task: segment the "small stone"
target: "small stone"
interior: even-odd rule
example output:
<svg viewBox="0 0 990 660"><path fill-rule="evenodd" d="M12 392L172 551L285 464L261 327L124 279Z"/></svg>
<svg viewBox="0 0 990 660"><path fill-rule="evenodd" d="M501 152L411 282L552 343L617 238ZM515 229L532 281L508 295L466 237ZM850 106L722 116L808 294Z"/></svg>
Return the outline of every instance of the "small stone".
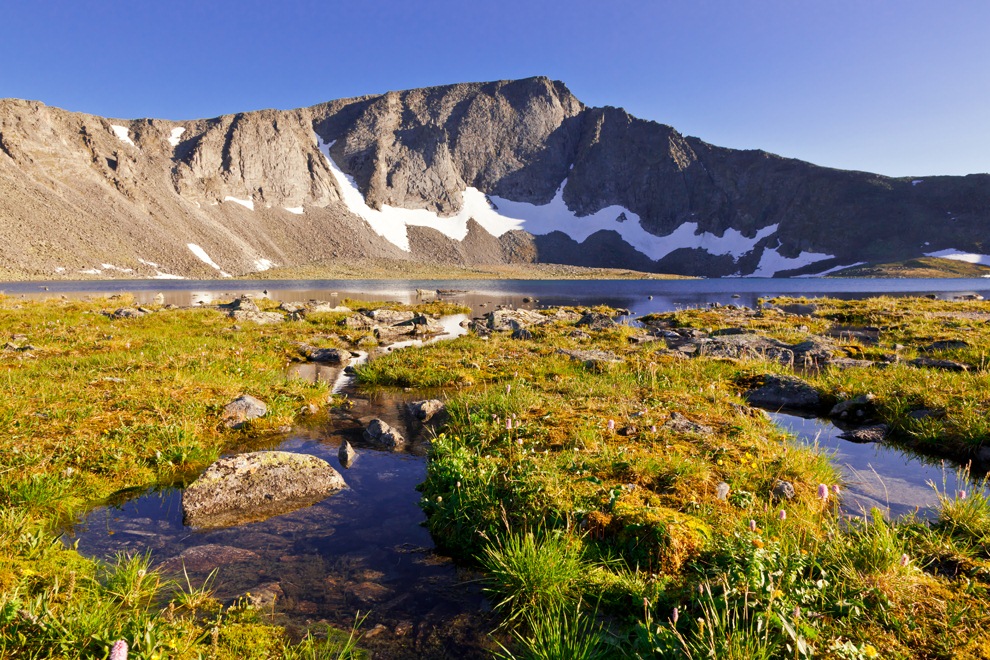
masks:
<svg viewBox="0 0 990 660"><path fill-rule="evenodd" d="M884 424L875 424L877 425L866 426L846 431L840 434L839 437L853 442L864 443L880 442L884 440L889 433L890 429L888 425Z"/></svg>
<svg viewBox="0 0 990 660"><path fill-rule="evenodd" d="M357 453L348 441L344 440L341 444L338 451L338 458L342 466L348 469L357 456Z"/></svg>
<svg viewBox="0 0 990 660"><path fill-rule="evenodd" d="M364 439L370 443L394 451L400 450L405 447L406 441L402 435L395 429L382 420L378 419L373 419L369 424L363 434Z"/></svg>
<svg viewBox="0 0 990 660"><path fill-rule="evenodd" d="M772 496L777 500L789 500L795 498L795 490L793 484L790 482L782 480L777 480L774 485L772 491Z"/></svg>
<svg viewBox="0 0 990 660"><path fill-rule="evenodd" d="M424 422L428 421L437 415L445 411L445 406L443 402L437 399L431 399L429 400L414 401L407 404L407 409L411 415L420 421Z"/></svg>
<svg viewBox="0 0 990 660"><path fill-rule="evenodd" d="M716 493L717 499L724 501L726 500L730 491L730 487L728 483L722 481L717 485L716 489Z"/></svg>
<svg viewBox="0 0 990 660"><path fill-rule="evenodd" d="M264 416L267 412L267 405L262 401L250 395L242 395L224 407L223 418L224 423L228 428L237 429L242 428L247 421Z"/></svg>

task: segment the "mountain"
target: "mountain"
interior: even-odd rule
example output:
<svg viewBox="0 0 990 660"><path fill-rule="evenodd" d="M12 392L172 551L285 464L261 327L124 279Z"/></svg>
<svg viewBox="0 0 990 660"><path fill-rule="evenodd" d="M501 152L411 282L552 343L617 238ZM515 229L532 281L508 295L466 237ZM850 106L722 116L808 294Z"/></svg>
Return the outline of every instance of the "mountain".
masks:
<svg viewBox="0 0 990 660"><path fill-rule="evenodd" d="M109 119L12 99L0 100L0 272L46 277L86 274L145 277L211 277L242 274L278 266L318 265L360 258L471 264L544 262L709 276L821 274L862 262L889 262L931 255L980 260L990 252L990 175L893 178L868 173L830 169L760 151L724 149L612 107L586 107L560 81L533 79L444 86L342 100L290 111L265 110L191 121Z"/></svg>

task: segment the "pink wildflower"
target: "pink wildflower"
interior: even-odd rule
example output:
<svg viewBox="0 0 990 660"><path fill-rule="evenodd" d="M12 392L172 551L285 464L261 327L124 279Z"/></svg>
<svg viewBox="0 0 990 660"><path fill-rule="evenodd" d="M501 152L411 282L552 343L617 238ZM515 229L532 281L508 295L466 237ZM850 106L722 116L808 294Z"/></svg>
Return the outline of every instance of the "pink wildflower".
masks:
<svg viewBox="0 0 990 660"><path fill-rule="evenodd" d="M818 487L818 498L824 502L828 500L829 494L829 490L827 484L820 484Z"/></svg>
<svg viewBox="0 0 990 660"><path fill-rule="evenodd" d="M903 568L909 564L910 560L909 556L906 553L901 556L900 560L900 564Z"/></svg>
<svg viewBox="0 0 990 660"><path fill-rule="evenodd" d="M127 660L128 656L128 646L125 640L118 640L113 645L110 652L109 660Z"/></svg>
<svg viewBox="0 0 990 660"><path fill-rule="evenodd" d="M780 521L786 520L787 514L786 515L786 510L782 509L778 512L778 517Z"/></svg>
<svg viewBox="0 0 990 660"><path fill-rule="evenodd" d="M749 527L750 531L755 533L757 530L757 524L755 520L751 519L749 522Z"/></svg>
<svg viewBox="0 0 990 660"><path fill-rule="evenodd" d="M610 419L609 418L607 425L609 431L613 431L615 428L615 424L614 420Z"/></svg>
<svg viewBox="0 0 990 660"><path fill-rule="evenodd" d="M967 495L967 491L965 490L960 490L958 493L958 499L966 499Z"/></svg>
<svg viewBox="0 0 990 660"><path fill-rule="evenodd" d="M672 623L676 625L679 618L679 608L675 606L673 609L671 618L672 622Z"/></svg>

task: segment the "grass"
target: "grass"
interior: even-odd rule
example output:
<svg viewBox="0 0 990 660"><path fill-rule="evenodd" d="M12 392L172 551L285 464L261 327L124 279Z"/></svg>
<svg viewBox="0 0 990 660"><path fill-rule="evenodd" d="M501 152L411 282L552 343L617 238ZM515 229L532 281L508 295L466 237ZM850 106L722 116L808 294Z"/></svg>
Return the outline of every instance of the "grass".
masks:
<svg viewBox="0 0 990 660"><path fill-rule="evenodd" d="M744 359L682 358L658 342L630 342L641 330L624 326L576 335L570 322L556 321L533 328L533 339L471 336L383 355L357 370L366 387L443 388L449 419L434 439L420 500L439 548L481 569L510 634L503 657L767 657L990 657L990 503L983 483L963 495L942 492L936 520L842 519L833 499L818 496L840 480L826 456L795 444L741 398L745 383L765 373L794 373L792 368L754 356ZM277 433L303 406L328 404L326 386L285 379L285 366L299 354L295 342L344 347L372 339L346 324L346 314L328 313L277 326L232 327L232 321L210 309L179 310L114 321L99 313L127 301L25 303L0 298L0 332L36 348L0 351L0 374L12 394L0 403L0 609L0 655L102 657L115 639L127 639L135 657L347 657L356 655L354 630L294 641L246 602L224 609L210 597L208 585L170 585L149 569L146 555L124 556L104 566L81 557L56 537L59 521L117 490L175 479L248 438ZM711 330L741 326L792 345L837 325L875 327L878 341L836 336L832 351L886 365L802 372L829 403L872 392L875 416L893 426L894 441L962 457L977 451L986 439L990 306L977 302L881 298L862 301L774 301L815 303L814 316L729 309L682 310L650 321ZM267 400L271 412L242 431L229 431L220 422L222 405L243 392ZM571 359L559 349L599 349L616 354L618 363L595 367ZM924 355L962 361L969 371L947 372L911 367L905 362ZM781 502L771 492L780 479L794 484L795 498Z"/></svg>

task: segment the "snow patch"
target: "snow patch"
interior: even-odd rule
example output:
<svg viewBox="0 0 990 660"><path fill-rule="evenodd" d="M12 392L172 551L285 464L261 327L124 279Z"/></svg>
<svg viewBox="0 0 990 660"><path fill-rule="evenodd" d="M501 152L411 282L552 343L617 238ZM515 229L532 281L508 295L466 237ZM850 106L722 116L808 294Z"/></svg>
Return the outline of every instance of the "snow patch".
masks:
<svg viewBox="0 0 990 660"><path fill-rule="evenodd" d="M152 276L151 279L185 279L184 277L162 272L160 269L159 264L139 258L137 261L156 270L156 275Z"/></svg>
<svg viewBox="0 0 990 660"><path fill-rule="evenodd" d="M170 135L168 139L169 144L173 147L177 147L180 142L181 135L187 130L183 127L176 127L171 130Z"/></svg>
<svg viewBox="0 0 990 660"><path fill-rule="evenodd" d="M990 266L990 255L986 255L973 253L969 253L953 249L946 249L939 251L924 254L925 256L949 259L956 260L972 264L977 264Z"/></svg>
<svg viewBox="0 0 990 660"><path fill-rule="evenodd" d="M284 207L284 210L293 214L299 215L303 215L305 209L301 206L297 207Z"/></svg>
<svg viewBox="0 0 990 660"><path fill-rule="evenodd" d="M254 204L252 199L242 199L231 196L226 196L224 199L225 202L230 201L241 205L253 211L254 209Z"/></svg>
<svg viewBox="0 0 990 660"><path fill-rule="evenodd" d="M227 278L231 277L228 273L224 272L209 256L201 247L195 244L190 243L186 245L190 251L200 260L220 272L221 277Z"/></svg>
<svg viewBox="0 0 990 660"><path fill-rule="evenodd" d="M344 173L328 153L334 142L326 143L317 135L317 142L342 192L345 203L351 212L366 220L374 231L405 251L409 251L407 226L424 226L433 228L455 240L463 240L467 234L467 221L472 218L491 235L500 236L511 230L524 230L537 236L560 230L578 243L601 230L615 231L629 244L652 259L660 259L679 248L701 248L715 255L731 255L737 259L754 248L759 241L777 231L778 225L761 228L751 239L734 229L728 229L720 236L707 232L700 232L698 223L685 223L666 236L657 236L644 230L639 216L626 208L616 205L604 208L591 215L579 217L565 205L562 194L568 180L562 181L552 201L542 206L493 196L489 197L472 186L463 191L460 211L454 216L442 217L431 211L396 208L385 204L381 210L369 208L353 177Z"/></svg>
<svg viewBox="0 0 990 660"><path fill-rule="evenodd" d="M919 184L923 183L925 181L922 179L916 179L911 181L912 186L916 186Z"/></svg>
<svg viewBox="0 0 990 660"><path fill-rule="evenodd" d="M114 133L115 133L119 140L131 146L136 146L129 136L129 132L127 128L123 126L117 125L110 125Z"/></svg>
<svg viewBox="0 0 990 660"><path fill-rule="evenodd" d="M800 268L819 261L833 258L835 256L821 253L803 252L796 257L791 258L780 255L775 247L774 249L764 249L758 268L749 276L756 277L771 277L780 271Z"/></svg>
<svg viewBox="0 0 990 660"><path fill-rule="evenodd" d="M89 268L91 269L85 269L77 271L81 274L92 275L97 275L101 273L101 270L93 268Z"/></svg>
<svg viewBox="0 0 990 660"><path fill-rule="evenodd" d="M616 231L628 244L652 259L659 260L679 248L702 249L713 255L730 255L736 259L752 250L759 241L777 232L778 224L759 229L751 239L734 229L727 229L721 236L708 232L699 232L699 224L695 222L685 222L668 235L660 236L649 233L641 225L640 217L628 209L615 205L607 207L587 216L578 216L567 207L563 199L563 191L567 182L566 178L561 184L551 202L545 205L536 205L524 202L517 202L493 196L492 200L502 215L518 223L516 228L523 229L534 235L547 234L553 231L561 231L580 244L597 231L606 230Z"/></svg>
<svg viewBox="0 0 990 660"><path fill-rule="evenodd" d="M259 272L268 270L277 265L270 260L261 258L254 261L254 267L255 271Z"/></svg>
<svg viewBox="0 0 990 660"><path fill-rule="evenodd" d="M455 240L462 241L468 234L468 220L472 218L488 232L494 236L499 236L511 230L521 228L519 220L507 218L494 210L487 196L478 189L469 187L462 194L461 210L451 217L441 217L435 212L422 209L407 209L385 205L379 210L368 206L354 179L339 168L330 155L329 150L333 143L325 143L317 136L318 144L340 188L348 210L367 221L376 233L405 251L410 251L407 227L412 226L430 227Z"/></svg>
<svg viewBox="0 0 990 660"><path fill-rule="evenodd" d="M132 273L133 269L129 268L125 268L114 266L116 265L110 264L105 263L101 265L102 269L116 271L124 273Z"/></svg>
<svg viewBox="0 0 990 660"><path fill-rule="evenodd" d="M838 271L845 269L863 265L868 262L857 262L847 265L839 265L817 273L795 276L801 278L814 278L823 277Z"/></svg>

